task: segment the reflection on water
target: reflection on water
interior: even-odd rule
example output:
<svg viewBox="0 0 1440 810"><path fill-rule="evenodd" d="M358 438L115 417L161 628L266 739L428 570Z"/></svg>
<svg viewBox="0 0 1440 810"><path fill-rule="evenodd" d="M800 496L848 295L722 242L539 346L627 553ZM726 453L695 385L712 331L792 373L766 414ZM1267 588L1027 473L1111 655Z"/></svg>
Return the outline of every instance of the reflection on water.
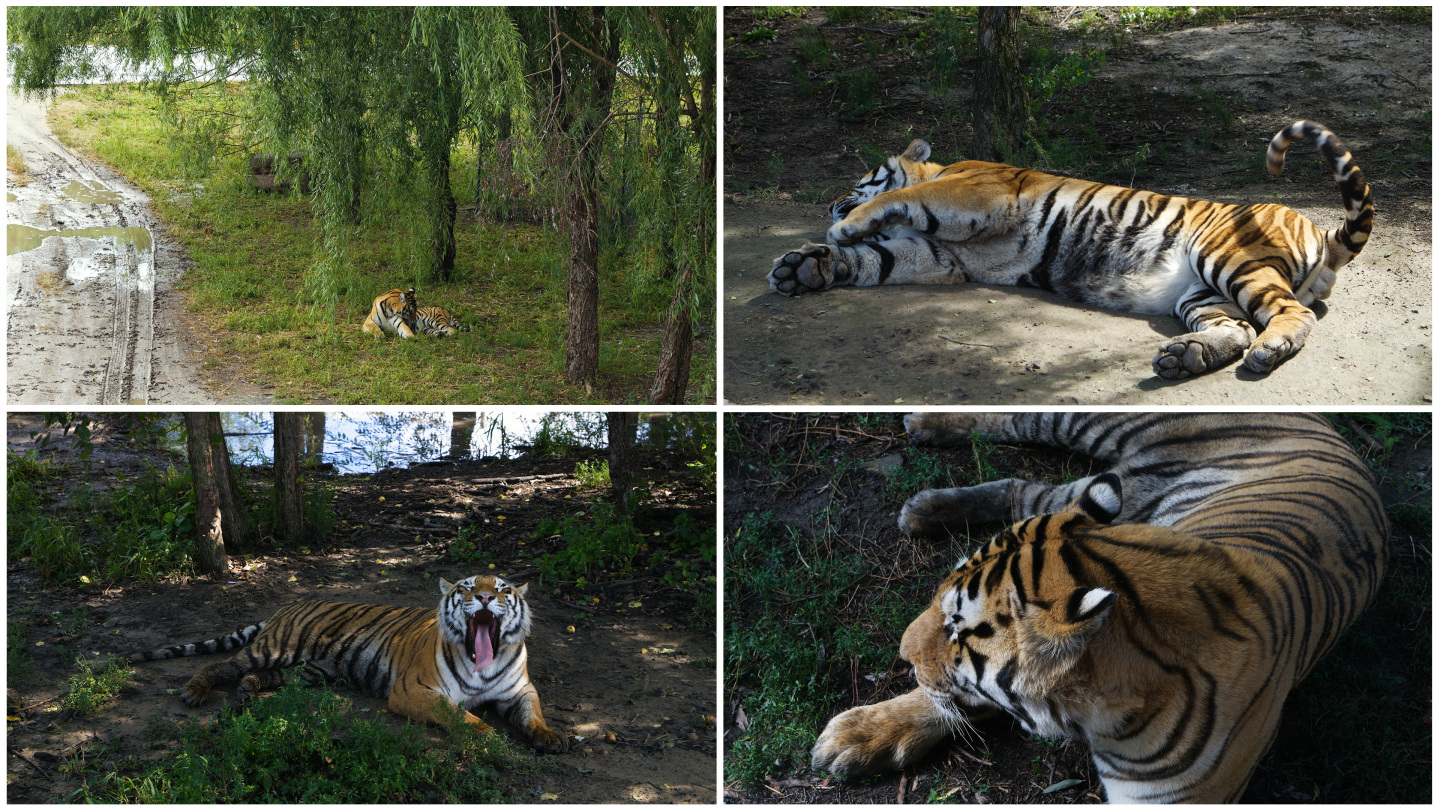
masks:
<svg viewBox="0 0 1440 810"><path fill-rule="evenodd" d="M134 245L138 253L149 253L153 248L150 231L143 227L89 227L58 230L54 229L41 229L19 224L7 223L7 256L38 248L46 238L54 236L67 237L84 237L96 239L111 238L120 246Z"/></svg>
<svg viewBox="0 0 1440 810"><path fill-rule="evenodd" d="M90 185L80 180L72 180L63 191L65 195L79 202L87 204L119 204L124 202L124 198L120 193L106 188L98 182Z"/></svg>
<svg viewBox="0 0 1440 810"><path fill-rule="evenodd" d="M606 417L604 413L530 413L426 411L422 412L333 412L310 414L308 431L323 432L321 462L332 464L338 473L367 473L388 467L402 467L439 459L517 458L534 449L542 450L559 445L599 448L606 447ZM696 451L713 436L713 414L642 414L637 431L637 444L656 449ZM251 466L272 463L274 448L272 413L222 413L228 448L235 463ZM178 414L169 425L167 446L175 452L184 453L184 421Z"/></svg>

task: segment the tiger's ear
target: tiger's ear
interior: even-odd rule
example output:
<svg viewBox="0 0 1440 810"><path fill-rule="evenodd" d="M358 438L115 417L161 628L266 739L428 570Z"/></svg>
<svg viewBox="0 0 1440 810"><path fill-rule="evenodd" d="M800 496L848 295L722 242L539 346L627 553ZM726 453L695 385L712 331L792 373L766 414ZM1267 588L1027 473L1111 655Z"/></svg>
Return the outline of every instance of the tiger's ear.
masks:
<svg viewBox="0 0 1440 810"><path fill-rule="evenodd" d="M518 595L522 597L525 595L528 590L528 583L516 585L512 583L511 586L512 590Z"/></svg>
<svg viewBox="0 0 1440 810"><path fill-rule="evenodd" d="M904 159L917 162L925 162L931 156L931 147L927 142L922 139L916 139L911 142L901 156Z"/></svg>
<svg viewBox="0 0 1440 810"><path fill-rule="evenodd" d="M1119 477L1113 473L1108 472L1094 478L1074 504L1078 509L1097 523L1110 524L1119 516L1122 507L1121 484Z"/></svg>
<svg viewBox="0 0 1440 810"><path fill-rule="evenodd" d="M440 592L445 595L452 590L455 586L451 583L442 577L441 577L439 581Z"/></svg>
<svg viewBox="0 0 1440 810"><path fill-rule="evenodd" d="M1027 675L1023 690L1032 695L1044 694L1070 670L1086 648L1087 643L1100 628L1117 599L1117 593L1101 587L1075 587L1066 598L1046 604L1029 604L1020 615L1017 640Z"/></svg>

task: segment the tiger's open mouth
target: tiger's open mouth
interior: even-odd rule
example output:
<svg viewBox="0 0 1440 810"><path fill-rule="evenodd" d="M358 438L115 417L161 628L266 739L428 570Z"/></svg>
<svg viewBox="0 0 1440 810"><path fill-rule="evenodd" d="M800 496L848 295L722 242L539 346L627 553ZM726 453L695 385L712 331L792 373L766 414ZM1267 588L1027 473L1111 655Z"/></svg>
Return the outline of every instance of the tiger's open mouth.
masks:
<svg viewBox="0 0 1440 810"><path fill-rule="evenodd" d="M494 653L500 639L500 625L497 617L488 610L480 610L470 616L467 623L466 638L466 646L470 653L474 666L471 672L478 672L488 668L494 662Z"/></svg>

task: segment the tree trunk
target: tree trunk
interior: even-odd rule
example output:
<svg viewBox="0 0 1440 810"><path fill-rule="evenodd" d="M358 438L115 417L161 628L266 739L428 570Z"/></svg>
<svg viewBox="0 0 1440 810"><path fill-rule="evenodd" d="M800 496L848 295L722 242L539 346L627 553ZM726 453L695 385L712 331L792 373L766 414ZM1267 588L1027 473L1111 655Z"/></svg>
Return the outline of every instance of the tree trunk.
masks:
<svg viewBox="0 0 1440 810"><path fill-rule="evenodd" d="M429 183L436 198L433 204L440 216L431 222L431 233L428 239L434 276L439 281L449 281L454 271L456 258L455 227L458 209L450 181L450 146L448 142L441 151L430 157Z"/></svg>
<svg viewBox="0 0 1440 810"><path fill-rule="evenodd" d="M649 404L667 404L676 405L684 403L689 376L693 341L692 319L688 300L691 294L691 271L687 267L677 280L667 318L667 324L662 339L657 373L648 398Z"/></svg>
<svg viewBox="0 0 1440 810"><path fill-rule="evenodd" d="M568 381L583 386L590 394L598 369L599 339L598 310L598 291L599 221L596 189L584 187L593 180L586 178L571 188L566 203L567 223L569 232L568 315L566 346L565 376ZM582 166L581 172L590 176L589 167Z"/></svg>
<svg viewBox="0 0 1440 810"><path fill-rule="evenodd" d="M453 412L452 417L452 426L450 448L447 457L453 459L464 458L469 455L473 435L477 422L477 412Z"/></svg>
<svg viewBox="0 0 1440 810"><path fill-rule="evenodd" d="M304 442L305 414L294 412L274 412L274 477L277 514L277 533L283 542L294 544L302 543L306 538L303 497L299 473L300 450Z"/></svg>
<svg viewBox="0 0 1440 810"><path fill-rule="evenodd" d="M565 48L565 59L580 60L581 69L569 75L557 64L552 70L552 88L561 101L561 116L575 168L566 202L566 218L569 232L568 319L566 345L565 379L592 392L598 368L599 342L598 305L599 210L598 200L600 139L598 133L609 113L619 52L619 27L607 25L604 7L590 7L569 10L575 15L574 39L603 57L603 61L577 48Z"/></svg>
<svg viewBox="0 0 1440 810"><path fill-rule="evenodd" d="M978 36L978 62L975 97L973 159L994 162L1018 162L1027 140L1035 125L1029 106L1029 100L1020 68L1018 22L1021 8L1011 7L981 7L979 11Z"/></svg>
<svg viewBox="0 0 1440 810"><path fill-rule="evenodd" d="M187 429L187 448L196 500L197 549L195 556L197 567L204 574L215 576L226 574L229 568L227 552L239 552L252 543L249 521L242 508L230 472L230 465L219 414L186 412L184 416Z"/></svg>
<svg viewBox="0 0 1440 810"><path fill-rule="evenodd" d="M302 454L302 462L304 467L311 470L318 469L323 460L326 417L324 412L309 412L305 414L306 421L305 444Z"/></svg>
<svg viewBox="0 0 1440 810"><path fill-rule="evenodd" d="M607 419L609 454L609 468L612 491L612 499L618 511L628 515L632 476L631 453L637 419L637 414L630 412L612 412L607 414Z"/></svg>

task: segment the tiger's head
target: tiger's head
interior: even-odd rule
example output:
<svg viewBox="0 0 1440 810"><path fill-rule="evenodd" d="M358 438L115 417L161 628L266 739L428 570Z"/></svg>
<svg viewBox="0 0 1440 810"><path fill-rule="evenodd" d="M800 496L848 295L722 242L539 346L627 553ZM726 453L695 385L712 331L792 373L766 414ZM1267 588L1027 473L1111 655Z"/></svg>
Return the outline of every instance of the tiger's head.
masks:
<svg viewBox="0 0 1440 810"><path fill-rule="evenodd" d="M523 598L529 585L511 585L502 578L493 576L474 576L453 584L442 578L439 583L442 596L439 610L440 624L448 642L463 646L472 664L472 674L487 669L494 663L500 652L512 646L522 644L529 632L531 624L531 612Z"/></svg>
<svg viewBox="0 0 1440 810"><path fill-rule="evenodd" d="M415 288L411 287L406 290L402 296L402 303L401 314L407 319L413 320L418 308L418 301Z"/></svg>
<svg viewBox="0 0 1440 810"><path fill-rule="evenodd" d="M916 139L899 155L890 157L884 164L862 177L850 192L834 201L830 207L832 222L839 222L857 207L884 192L927 181L944 168L939 164L927 162L931 152L931 146L924 140Z"/></svg>
<svg viewBox="0 0 1440 810"><path fill-rule="evenodd" d="M1100 475L1066 511L1017 522L971 558L957 566L940 587L928 609L908 626L899 653L913 668L919 684L944 714L962 716L983 709L1000 709L1017 718L1028 732L1058 737L1075 732L1053 709L1056 690L1063 691L1069 678L1115 608L1120 590L1112 583L1095 582L1066 546L1066 539L1104 529L1120 512L1120 480L1112 474Z"/></svg>

